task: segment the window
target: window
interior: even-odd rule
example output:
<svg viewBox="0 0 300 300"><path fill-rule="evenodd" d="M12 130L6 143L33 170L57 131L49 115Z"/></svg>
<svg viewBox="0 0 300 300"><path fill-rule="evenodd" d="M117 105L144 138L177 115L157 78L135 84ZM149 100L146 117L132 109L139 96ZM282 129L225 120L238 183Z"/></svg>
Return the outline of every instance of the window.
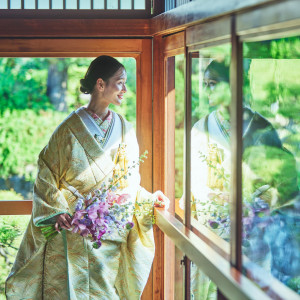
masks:
<svg viewBox="0 0 300 300"><path fill-rule="evenodd" d="M243 196L243 252L247 258L243 261L246 268L252 262L263 269L293 290L299 293L300 273L300 220L299 203L300 154L299 150L300 142L300 70L300 36L291 37L257 42L244 42L243 47L243 73L244 77L243 92L243 160L242 166L243 178L242 192Z"/></svg>

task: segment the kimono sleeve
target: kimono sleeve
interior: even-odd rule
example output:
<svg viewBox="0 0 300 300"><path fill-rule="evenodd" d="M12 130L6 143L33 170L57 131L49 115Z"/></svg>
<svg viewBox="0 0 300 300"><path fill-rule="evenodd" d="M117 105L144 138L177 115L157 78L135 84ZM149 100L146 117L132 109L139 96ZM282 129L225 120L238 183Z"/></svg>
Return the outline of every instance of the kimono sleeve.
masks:
<svg viewBox="0 0 300 300"><path fill-rule="evenodd" d="M55 131L46 147L40 153L38 161L38 172L34 186L33 205L33 221L36 226L42 226L56 223L55 222L56 216L63 213L69 213L69 205L59 188L61 179L66 171L69 159L68 154L70 150L71 143L68 143L68 133L63 129L60 128Z"/></svg>

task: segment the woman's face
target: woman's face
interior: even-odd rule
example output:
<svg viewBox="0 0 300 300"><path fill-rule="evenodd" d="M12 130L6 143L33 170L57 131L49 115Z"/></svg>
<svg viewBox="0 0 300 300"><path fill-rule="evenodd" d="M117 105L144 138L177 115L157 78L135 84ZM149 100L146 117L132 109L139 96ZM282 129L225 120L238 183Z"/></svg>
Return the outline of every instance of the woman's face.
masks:
<svg viewBox="0 0 300 300"><path fill-rule="evenodd" d="M127 90L126 85L127 76L126 72L124 68L120 68L108 81L104 82L104 86L103 95L104 99L109 103L107 104L121 105L123 98L124 92L125 94Z"/></svg>

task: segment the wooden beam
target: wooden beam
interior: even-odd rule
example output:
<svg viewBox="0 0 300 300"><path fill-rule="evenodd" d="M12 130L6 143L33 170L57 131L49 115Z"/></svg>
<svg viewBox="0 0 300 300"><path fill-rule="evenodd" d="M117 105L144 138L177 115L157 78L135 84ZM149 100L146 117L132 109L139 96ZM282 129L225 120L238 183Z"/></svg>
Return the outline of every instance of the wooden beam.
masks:
<svg viewBox="0 0 300 300"><path fill-rule="evenodd" d="M82 37L86 38L91 37L150 37L150 19L70 19L8 19L0 18L0 37L57 37L74 37L78 38Z"/></svg>
<svg viewBox="0 0 300 300"><path fill-rule="evenodd" d="M185 45L185 31L183 31L175 34L169 35L164 38L164 50L165 56L169 56L168 57L177 55L178 54L182 54L184 53Z"/></svg>
<svg viewBox="0 0 300 300"><path fill-rule="evenodd" d="M55 57L88 56L93 57L102 54L137 57L142 50L143 40L141 39L118 39L120 40L112 39L11 39L6 38L1 39L0 48L0 56L5 57L5 56L10 57L31 56L36 57ZM148 42L152 43L149 39Z"/></svg>

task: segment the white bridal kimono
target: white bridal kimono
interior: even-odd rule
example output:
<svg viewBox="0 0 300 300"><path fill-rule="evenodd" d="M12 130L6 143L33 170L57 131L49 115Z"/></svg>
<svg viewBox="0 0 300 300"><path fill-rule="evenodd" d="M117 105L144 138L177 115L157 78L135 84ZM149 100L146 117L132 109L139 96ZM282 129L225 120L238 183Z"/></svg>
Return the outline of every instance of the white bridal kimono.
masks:
<svg viewBox="0 0 300 300"><path fill-rule="evenodd" d="M119 145L122 141L122 128L123 130L123 141L127 146L127 157L129 166L139 159L139 149L134 130L129 123L113 112L113 123L101 145L80 116L80 109L68 116L58 127L53 134L48 144L40 153L38 163L39 169L34 188L34 196L32 216L22 242L15 262L6 283L6 293L7 299L52 299L131 299L139 299L147 281L150 271L154 255L154 243L152 227L152 219L150 215L133 216L134 228L122 234L116 233L102 241L102 246L98 249L93 249L91 241L69 231L63 231L47 243L39 227L55 223L55 216L62 213L73 215L77 201L76 197L63 184L64 180L84 195L99 186L104 181L111 177L115 166L115 159ZM121 193L130 193L132 201L152 199L152 195L140 187L140 178L137 166L128 177L128 187L116 192Z"/></svg>

